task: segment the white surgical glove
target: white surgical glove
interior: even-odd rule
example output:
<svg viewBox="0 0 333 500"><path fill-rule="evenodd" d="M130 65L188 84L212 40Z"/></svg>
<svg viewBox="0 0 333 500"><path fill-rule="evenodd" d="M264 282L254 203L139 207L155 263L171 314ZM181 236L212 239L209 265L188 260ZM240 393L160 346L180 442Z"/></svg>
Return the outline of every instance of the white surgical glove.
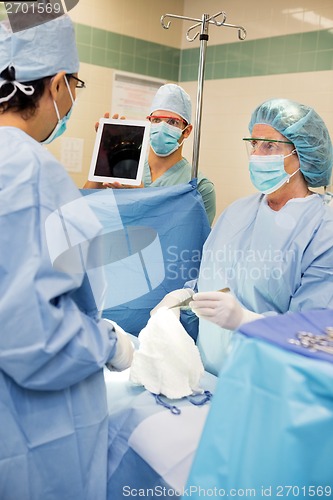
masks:
<svg viewBox="0 0 333 500"><path fill-rule="evenodd" d="M189 304L195 314L199 317L210 321L223 328L231 330L236 330L243 324L260 318L263 316L242 307L232 294L216 291L212 292L201 292L194 294L193 301Z"/></svg>
<svg viewBox="0 0 333 500"><path fill-rule="evenodd" d="M108 369L113 370L121 371L129 368L132 362L133 357L134 347L127 333L115 322L107 319L103 319L103 321L107 321L112 324L116 333L117 337L117 341L115 354L109 361L106 365Z"/></svg>
<svg viewBox="0 0 333 500"><path fill-rule="evenodd" d="M169 308L176 305L180 302L189 298L193 296L194 292L191 288L185 288L183 289L178 289L168 293L150 312L151 316L155 314L159 309L163 307L168 309ZM180 308L175 308L171 309L174 313L178 319L180 315Z"/></svg>

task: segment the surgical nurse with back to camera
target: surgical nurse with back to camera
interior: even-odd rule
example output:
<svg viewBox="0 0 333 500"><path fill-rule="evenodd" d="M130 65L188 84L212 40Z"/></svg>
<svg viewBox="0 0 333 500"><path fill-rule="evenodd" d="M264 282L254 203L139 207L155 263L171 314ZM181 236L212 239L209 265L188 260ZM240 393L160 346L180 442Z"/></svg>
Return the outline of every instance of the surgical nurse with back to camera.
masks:
<svg viewBox="0 0 333 500"><path fill-rule="evenodd" d="M63 132L76 98L76 88L84 83L78 78L79 62L75 41L74 27L69 17L63 16L25 30L14 33L6 20L0 23L0 285L1 292L0 309L0 411L1 415L0 438L0 499L57 500L61 498L86 500L107 498L108 412L103 371L104 365L120 371L130 366L134 349L129 338L115 323L101 318L104 284L102 263L89 281L93 270L88 264L100 254L94 244L102 230L101 225L62 166L42 144L47 144Z"/></svg>
<svg viewBox="0 0 333 500"><path fill-rule="evenodd" d="M244 139L250 152L249 161L250 178L260 193L235 201L222 213L205 243L198 281L188 284L195 292L190 306L199 319L198 343L206 369L218 374L232 334L243 323L257 319L264 315L333 307L333 210L325 203L324 196L314 192L310 188L330 185L333 157L332 143L326 126L321 118L311 107L286 99L271 99L258 106L252 115L249 126L251 136ZM177 290L167 295L158 306L172 304L184 296L184 290ZM230 293L215 292L228 286Z"/></svg>

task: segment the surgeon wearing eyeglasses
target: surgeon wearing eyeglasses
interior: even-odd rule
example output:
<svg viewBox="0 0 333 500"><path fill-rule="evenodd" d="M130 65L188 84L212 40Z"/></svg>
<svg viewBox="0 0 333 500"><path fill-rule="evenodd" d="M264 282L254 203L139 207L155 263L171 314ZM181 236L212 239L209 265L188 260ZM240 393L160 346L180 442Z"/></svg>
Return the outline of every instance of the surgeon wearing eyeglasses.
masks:
<svg viewBox="0 0 333 500"><path fill-rule="evenodd" d="M230 205L221 215L205 243L198 281L194 286L195 292L190 306L199 319L198 344L206 369L217 374L221 366L233 332L242 324L259 318L264 315L333 307L333 209L324 203L324 196L310 189L330 185L333 160L332 143L326 125L316 111L310 107L287 99L271 99L259 105L252 114L249 126L250 136L243 139L249 150L249 172L251 180L258 193L239 200ZM171 304L184 296L177 290L167 295L158 306ZM229 288L231 293L222 293L218 290Z"/></svg>
<svg viewBox="0 0 333 500"><path fill-rule="evenodd" d="M183 143L189 136L192 130L191 120L192 106L190 97L183 88L175 84L165 84L160 87L156 93L150 108L150 113L147 117L151 124L150 135L150 147L145 163L142 183L141 187L164 187L190 182L192 168L187 159L182 156ZM210 225L212 223L216 212L216 202L215 189L212 182L199 172L198 177L198 190L202 197ZM87 180L83 188L97 188L106 187L118 188L127 187L118 183L103 184ZM118 119L118 114L113 116ZM110 116L106 113L105 117Z"/></svg>
<svg viewBox="0 0 333 500"><path fill-rule="evenodd" d="M78 78L79 62L75 41L74 27L69 17L63 16L25 30L13 32L7 20L0 23L0 287L0 415L0 498L5 499L107 499L108 412L103 371L104 365L120 371L130 366L134 349L128 336L112 322L101 318L104 285L103 274L97 267L99 255L93 246L102 230L101 225L62 166L43 145L49 143L63 132L74 105L78 88L85 84ZM99 276L97 287L87 276Z"/></svg>

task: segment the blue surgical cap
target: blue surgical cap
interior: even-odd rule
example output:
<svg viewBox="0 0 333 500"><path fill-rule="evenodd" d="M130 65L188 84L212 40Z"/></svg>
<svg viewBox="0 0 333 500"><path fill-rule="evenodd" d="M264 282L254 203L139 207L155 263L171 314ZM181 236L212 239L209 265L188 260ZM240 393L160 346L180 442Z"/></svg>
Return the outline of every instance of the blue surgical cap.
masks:
<svg viewBox="0 0 333 500"><path fill-rule="evenodd" d="M150 114L158 110L163 110L171 112L174 112L180 116L189 124L191 123L191 113L192 109L190 97L181 87L175 84L165 84L159 88L153 100L150 110Z"/></svg>
<svg viewBox="0 0 333 500"><path fill-rule="evenodd" d="M0 23L0 73L9 66L15 68L15 79L19 82L27 82L54 75L63 70L68 74L77 73L79 68L79 62L75 40L75 34L72 22L66 14L55 19L31 28L17 32L13 32L8 21L4 21Z"/></svg>
<svg viewBox="0 0 333 500"><path fill-rule="evenodd" d="M300 169L305 179L309 186L314 187L326 186L330 184L333 161L333 151L332 144L327 127L321 118L311 107L286 99L271 99L258 106L253 113L249 125L249 130L251 134L255 124L265 124L269 125L278 131L285 137L294 144L297 151L300 163Z"/></svg>

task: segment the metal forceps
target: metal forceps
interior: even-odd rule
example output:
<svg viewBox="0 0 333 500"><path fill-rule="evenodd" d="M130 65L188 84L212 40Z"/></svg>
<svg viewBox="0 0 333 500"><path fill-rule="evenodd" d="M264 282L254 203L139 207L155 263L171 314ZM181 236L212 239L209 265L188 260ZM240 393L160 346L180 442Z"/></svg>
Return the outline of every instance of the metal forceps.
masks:
<svg viewBox="0 0 333 500"><path fill-rule="evenodd" d="M182 301L179 302L179 303L169 307L168 309L171 309L181 307L187 307L192 300L193 293L191 296ZM230 292L230 288L226 287L217 291L220 291L218 292L226 293Z"/></svg>

